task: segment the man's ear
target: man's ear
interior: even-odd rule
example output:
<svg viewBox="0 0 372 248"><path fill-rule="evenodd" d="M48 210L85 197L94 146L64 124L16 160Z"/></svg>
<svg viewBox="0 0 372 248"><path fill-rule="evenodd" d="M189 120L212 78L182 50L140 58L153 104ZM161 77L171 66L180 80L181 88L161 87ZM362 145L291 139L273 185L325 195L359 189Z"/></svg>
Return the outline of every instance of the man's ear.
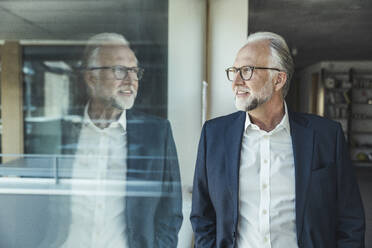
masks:
<svg viewBox="0 0 372 248"><path fill-rule="evenodd" d="M287 76L286 72L280 71L277 75L277 76L275 80L274 89L276 91L278 91L283 88L287 80Z"/></svg>
<svg viewBox="0 0 372 248"><path fill-rule="evenodd" d="M87 71L86 69L84 72L84 80L88 89L88 92L89 90L90 94L92 94L94 93L95 85L96 79L97 81L96 75L91 71Z"/></svg>

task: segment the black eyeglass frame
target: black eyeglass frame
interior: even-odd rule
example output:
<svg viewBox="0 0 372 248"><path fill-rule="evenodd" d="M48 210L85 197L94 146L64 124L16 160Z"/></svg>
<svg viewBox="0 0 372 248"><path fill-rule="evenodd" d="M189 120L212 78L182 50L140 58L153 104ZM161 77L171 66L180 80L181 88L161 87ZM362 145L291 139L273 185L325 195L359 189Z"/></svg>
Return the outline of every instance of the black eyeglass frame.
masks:
<svg viewBox="0 0 372 248"><path fill-rule="evenodd" d="M137 74L137 79L133 79L137 81L138 81L142 79L144 73L144 69L139 67L128 67L122 66L116 65L118 66L110 66L92 67L88 67L84 69L87 70L91 70L89 71L96 70L106 69L110 69L113 71L114 75L117 80L122 80L129 76L129 73L127 73L131 71ZM118 78L116 72L117 70L121 70L125 71L125 74L123 78Z"/></svg>
<svg viewBox="0 0 372 248"><path fill-rule="evenodd" d="M229 77L229 70L232 69L236 69L234 70L239 71L240 77L245 81L249 81L252 77L255 69L260 69L275 70L279 72L283 71L277 68L267 67L249 66L243 66L239 68L234 67L230 67L226 69L225 69L227 76L228 80L232 82L233 82L235 78L231 79ZM249 78L247 79L244 78L242 74L242 69L245 68L250 68L251 70L251 74Z"/></svg>

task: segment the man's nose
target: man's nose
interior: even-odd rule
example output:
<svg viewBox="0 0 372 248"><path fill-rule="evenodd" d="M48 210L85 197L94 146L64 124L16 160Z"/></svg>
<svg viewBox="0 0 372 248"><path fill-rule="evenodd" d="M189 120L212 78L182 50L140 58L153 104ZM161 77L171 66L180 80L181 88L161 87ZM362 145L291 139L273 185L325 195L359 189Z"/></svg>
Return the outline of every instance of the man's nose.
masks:
<svg viewBox="0 0 372 248"><path fill-rule="evenodd" d="M133 75L131 75L130 73L128 74L121 80L120 79L120 84L129 85L134 84L134 80L135 81L133 77Z"/></svg>
<svg viewBox="0 0 372 248"><path fill-rule="evenodd" d="M132 83L138 82L139 81L137 73L133 71L129 71L127 75L126 76L127 80L128 80Z"/></svg>
<svg viewBox="0 0 372 248"><path fill-rule="evenodd" d="M237 73L236 74L236 75L233 81L233 85L244 85L245 83L243 79L241 77L239 72Z"/></svg>

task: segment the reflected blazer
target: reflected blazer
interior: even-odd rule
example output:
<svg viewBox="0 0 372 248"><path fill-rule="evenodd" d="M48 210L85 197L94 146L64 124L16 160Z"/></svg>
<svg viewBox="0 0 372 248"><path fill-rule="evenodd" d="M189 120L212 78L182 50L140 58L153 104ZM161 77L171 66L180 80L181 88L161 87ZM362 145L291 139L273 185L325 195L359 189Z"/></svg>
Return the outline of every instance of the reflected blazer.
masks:
<svg viewBox="0 0 372 248"><path fill-rule="evenodd" d="M358 186L343 132L339 123L313 115L289 112L289 117L293 150L295 166L295 195L296 227L298 247L303 248L364 248L365 218ZM198 151L194 179L192 204L191 221L195 235L195 247L201 248L214 247L222 248L235 247L236 243L236 236L239 213L239 201L238 197L240 154L246 114L242 111L208 121L203 125Z"/></svg>
<svg viewBox="0 0 372 248"><path fill-rule="evenodd" d="M177 247L178 233L182 223L182 200L179 168L176 149L170 125L168 121L163 119L151 116L131 110L126 110L127 126L127 177L128 183L125 204L126 233L129 247L134 248L149 248L166 247L173 248ZM63 139L63 154L74 154L77 148L78 140L81 128L81 123L71 123L68 125L63 125L65 129L63 133L69 135L64 135ZM132 184L129 182L136 182Z"/></svg>

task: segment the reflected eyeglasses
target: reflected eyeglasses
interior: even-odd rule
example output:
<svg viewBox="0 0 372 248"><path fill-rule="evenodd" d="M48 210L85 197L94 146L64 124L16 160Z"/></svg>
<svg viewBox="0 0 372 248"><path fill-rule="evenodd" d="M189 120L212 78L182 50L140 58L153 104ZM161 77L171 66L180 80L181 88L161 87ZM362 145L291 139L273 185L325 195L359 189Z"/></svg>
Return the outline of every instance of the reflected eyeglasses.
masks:
<svg viewBox="0 0 372 248"><path fill-rule="evenodd" d="M227 75L228 80L232 82L234 81L236 77L238 72L240 73L240 78L241 76L242 80L247 81L251 79L254 71L256 69L262 69L271 70L275 70L280 72L281 70L277 68L265 67L247 66L243 66L239 68L234 67L230 67L225 70Z"/></svg>
<svg viewBox="0 0 372 248"><path fill-rule="evenodd" d="M138 81L139 79L140 81L143 76L144 72L144 69L143 68L135 67L115 66L104 66L100 67L89 67L85 69L88 70L106 70L111 69L117 81L118 80L122 80L128 77L128 76L130 72L132 76L131 79Z"/></svg>

